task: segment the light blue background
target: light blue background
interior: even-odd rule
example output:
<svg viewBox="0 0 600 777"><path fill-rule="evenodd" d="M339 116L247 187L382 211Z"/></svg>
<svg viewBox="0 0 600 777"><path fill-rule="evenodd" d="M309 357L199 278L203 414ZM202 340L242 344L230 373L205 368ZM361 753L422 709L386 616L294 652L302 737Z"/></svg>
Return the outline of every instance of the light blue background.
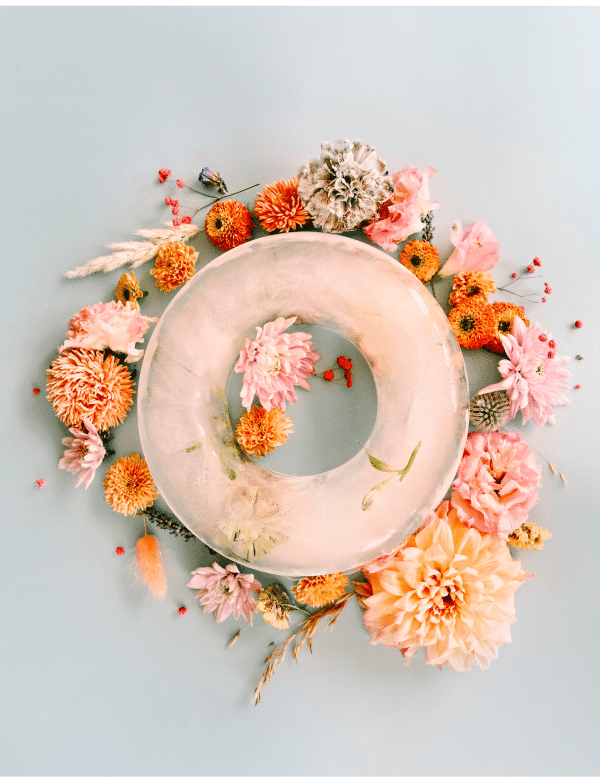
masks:
<svg viewBox="0 0 600 777"><path fill-rule="evenodd" d="M600 773L598 734L598 383L599 280L597 242L598 196L599 10L595 8L4 8L0 10L2 261L3 482L0 768L3 774L260 775L589 775ZM408 668L398 652L371 646L354 601L331 632L318 632L313 652L279 666L257 709L249 703L271 641L281 637L258 617L229 652L224 647L239 625L203 616L185 585L189 571L213 559L199 547L162 534L170 592L164 603L153 601L134 578L132 550L140 530L137 520L119 517L103 502L100 477L84 492L57 465L64 431L43 394L34 396L72 315L84 305L111 298L119 272L68 282L63 273L104 252L102 247L167 219L155 171L164 166L191 181L205 163L223 172L231 190L294 175L299 165L319 154L319 143L339 137L362 138L376 147L393 171L407 164L435 167L436 243L446 257L452 221L484 218L498 236L503 258L494 274L501 281L539 255L544 261L543 276L556 290L546 305L528 306L528 312L555 336L560 352L574 357L572 406L558 409L556 427L525 427L524 438L567 475L568 490L544 468L544 485L531 518L554 533L541 554L518 554L534 577L516 593L518 623L488 672L439 672L417 657ZM467 359L474 391L496 379L496 356ZM134 413L116 435L117 454L128 454L139 446ZM160 313L165 304L154 289L143 312ZM200 239L201 264L217 254ZM152 288L148 265L140 271L143 287ZM185 619L176 614L180 604L190 607Z"/></svg>

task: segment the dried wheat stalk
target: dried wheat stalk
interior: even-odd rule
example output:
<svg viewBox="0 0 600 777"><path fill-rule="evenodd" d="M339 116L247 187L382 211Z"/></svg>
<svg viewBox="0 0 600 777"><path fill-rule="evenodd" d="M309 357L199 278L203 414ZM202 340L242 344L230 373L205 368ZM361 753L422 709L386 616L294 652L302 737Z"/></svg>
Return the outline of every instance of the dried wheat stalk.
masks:
<svg viewBox="0 0 600 777"><path fill-rule="evenodd" d="M352 592L346 594L336 602L321 609L307 617L296 631L280 646L274 648L264 662L268 666L260 679L254 694L253 700L255 705L259 703L261 689L267 686L274 672L276 666L282 661L289 646L295 639L302 637L293 647L293 659L297 660L298 651L306 644L312 653L312 639L321 620L329 617L328 627L333 627L339 616L349 600L356 595Z"/></svg>

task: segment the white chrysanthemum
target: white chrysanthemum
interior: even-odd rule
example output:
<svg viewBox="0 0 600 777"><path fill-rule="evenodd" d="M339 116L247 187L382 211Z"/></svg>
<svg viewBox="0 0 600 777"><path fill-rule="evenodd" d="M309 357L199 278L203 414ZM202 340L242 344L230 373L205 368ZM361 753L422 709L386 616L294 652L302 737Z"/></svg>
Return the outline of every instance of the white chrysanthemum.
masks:
<svg viewBox="0 0 600 777"><path fill-rule="evenodd" d="M514 592L528 576L521 570L520 562L512 559L506 542L493 534L483 534L460 523L451 507L448 518L433 516L425 527L410 539L382 569L374 573L366 573L374 594L364 599L364 621L371 635L372 642L399 649L408 659L421 647L427 648L426 663L451 667L459 671L470 670L474 663L485 669L496 656L499 645L510 641L510 624L515 621ZM444 503L438 511L444 515L448 510L448 504Z"/></svg>
<svg viewBox="0 0 600 777"><path fill-rule="evenodd" d="M386 172L386 165L374 148L359 140L342 139L321 144L321 157L317 160L313 159L298 171L299 184L298 190L305 207L313 219L316 226L320 226L325 232L340 232L356 229L361 223L374 219L377 215L379 206L389 198L394 187Z"/></svg>

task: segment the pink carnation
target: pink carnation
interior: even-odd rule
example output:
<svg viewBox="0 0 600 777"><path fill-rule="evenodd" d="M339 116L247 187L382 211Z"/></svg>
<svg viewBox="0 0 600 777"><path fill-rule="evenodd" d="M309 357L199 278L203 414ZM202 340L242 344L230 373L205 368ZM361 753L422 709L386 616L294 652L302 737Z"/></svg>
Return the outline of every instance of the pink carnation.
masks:
<svg viewBox="0 0 600 777"><path fill-rule="evenodd" d="M499 245L494 234L486 225L484 221L481 219L476 222L467 226L463 229L460 221L455 221L452 228L450 240L456 248L439 272L442 277L465 271L486 271L492 269L499 259Z"/></svg>
<svg viewBox="0 0 600 777"><path fill-rule="evenodd" d="M501 360L498 365L503 381L485 388L479 393L486 393L503 390L507 392L510 401L511 419L521 410L524 425L530 418L540 427L546 422L554 424L555 420L552 410L553 406L571 403L559 392L569 386L568 378L570 373L563 368L569 357L556 357L547 344L552 341L551 336L542 331L538 323L528 329L522 319L516 316L514 320L512 334L499 336L508 359Z"/></svg>
<svg viewBox="0 0 600 777"><path fill-rule="evenodd" d="M68 448L59 461L59 468L71 473L79 475L75 483L75 488L83 483L86 490L94 478L96 470L102 461L106 453L103 443L94 426L88 419L82 419L86 432L74 426L69 429L73 437L63 438L62 442Z"/></svg>
<svg viewBox="0 0 600 777"><path fill-rule="evenodd" d="M473 432L468 435L463 455L453 487L451 502L462 522L483 532L496 534L504 539L508 539L509 534L526 521L528 512L538 501L537 489L540 485L541 469L529 448L517 433L492 432L488 433Z"/></svg>
<svg viewBox="0 0 600 777"><path fill-rule="evenodd" d="M395 249L397 244L405 240L411 235L422 231L423 227L421 217L430 211L439 207L439 203L429 201L429 177L437 175L435 169L431 167L420 169L407 165L401 171L391 174L390 178L395 186L390 200L383 204L380 210L378 220L372 222L363 229L371 240L386 250L391 251Z"/></svg>
<svg viewBox="0 0 600 777"><path fill-rule="evenodd" d="M195 596L200 598L204 613L210 613L216 610L215 617L217 622L224 621L231 613L236 620L242 615L251 625L255 602L252 593L259 593L262 589L260 583L254 580L253 574L241 574L235 564L229 564L224 569L215 562L211 567L198 568L191 573L193 577L186 585L191 588L199 589Z"/></svg>
<svg viewBox="0 0 600 777"><path fill-rule="evenodd" d="M70 320L66 341L58 349L59 353L69 348L81 348L93 350L103 350L109 347L112 351L127 353L126 362L135 362L141 358L145 351L136 349L135 345L138 341L143 342L143 336L150 322L155 322L159 319L142 316L129 302L124 303L112 301L108 303L99 303L92 306L86 306Z"/></svg>
<svg viewBox="0 0 600 777"><path fill-rule="evenodd" d="M293 404L298 400L294 388L297 384L310 391L310 387L306 380L315 370L314 363L322 357L314 352L311 335L301 332L281 333L296 321L296 317L287 318L279 317L275 321L269 322L263 327L256 327L257 334L253 342L247 339L235 367L235 372L244 373L241 395L243 405L247 411L251 407L255 394L263 407L268 411L274 408L286 409L286 400Z"/></svg>

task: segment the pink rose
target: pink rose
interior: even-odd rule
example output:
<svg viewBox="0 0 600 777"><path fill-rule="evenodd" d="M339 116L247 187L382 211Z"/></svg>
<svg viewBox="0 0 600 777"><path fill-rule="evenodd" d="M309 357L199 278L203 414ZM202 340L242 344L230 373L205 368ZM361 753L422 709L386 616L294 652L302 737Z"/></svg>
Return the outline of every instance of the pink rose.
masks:
<svg viewBox="0 0 600 777"><path fill-rule="evenodd" d="M439 272L442 277L465 271L484 271L492 269L499 259L499 245L494 234L486 225L484 221L481 219L476 222L467 226L463 229L460 221L455 221L451 233L450 239L455 249Z"/></svg>

